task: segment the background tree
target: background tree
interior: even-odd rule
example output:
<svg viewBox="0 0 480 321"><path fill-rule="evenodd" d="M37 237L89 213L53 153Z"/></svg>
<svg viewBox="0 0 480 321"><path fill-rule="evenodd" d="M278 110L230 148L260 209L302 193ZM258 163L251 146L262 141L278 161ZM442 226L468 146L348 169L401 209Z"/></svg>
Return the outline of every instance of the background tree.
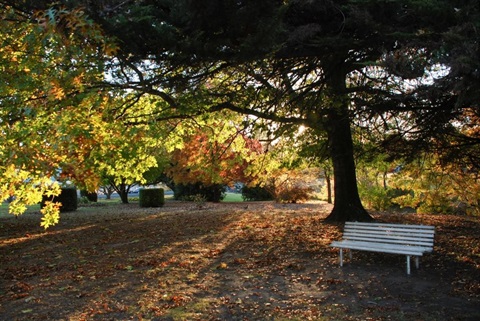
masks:
<svg viewBox="0 0 480 321"><path fill-rule="evenodd" d="M103 178L102 182L100 184L98 191L104 195L107 200L111 199L111 196L114 194L115 190L111 185L109 180L107 179L109 178Z"/></svg>
<svg viewBox="0 0 480 321"><path fill-rule="evenodd" d="M118 3L108 18L100 19L106 30L122 39L132 32L138 35L133 43L121 46L127 59L120 60L122 68L137 68L145 58L155 61L159 68L141 83L133 83L138 90L150 90L154 84L160 97L169 99L175 108L181 107L176 99L184 90L196 90L198 99L205 99L214 111L225 108L286 124L303 124L320 133L327 132L328 150L333 162L335 186L335 205L329 220L371 220L358 198L350 124L354 112L381 113L388 111L396 114L403 113L416 118L420 137L425 138L437 134L445 124L449 123L459 108L469 107L453 88L455 80L476 77L473 70L450 69L461 60L478 53L477 32L468 35L467 30L475 31L479 5L444 1L392 1L380 3L367 1L264 1L260 4L247 1L210 1L200 4L188 1L166 2L151 2L146 6L129 7L129 3ZM451 55L455 43L465 45L473 36L474 44L467 55ZM449 77L435 75L434 69L443 65ZM105 8L96 7L91 9L95 16L101 16ZM174 92L163 89L172 87Z"/></svg>
<svg viewBox="0 0 480 321"><path fill-rule="evenodd" d="M478 87L478 26L479 6L477 2L450 1L418 1L402 0L381 2L367 0L361 1L252 1L158 1L136 2L111 0L93 4L82 1L68 1L69 6L85 5L91 16L102 25L105 31L116 36L120 50L109 66L113 76L109 87L132 90L139 95L146 93L158 96L163 102L150 116L157 120L228 109L288 125L305 125L319 135L327 133L328 151L332 160L335 184L335 204L329 220L371 220L360 201L357 190L351 126L354 116L361 113L367 117L387 114L415 119L415 127L402 141L425 143L414 146L429 147L429 138L450 129L463 108L475 106L476 102L462 93L469 92L473 95ZM285 127L276 126L282 132Z"/></svg>
<svg viewBox="0 0 480 321"><path fill-rule="evenodd" d="M153 107L147 96L135 101L134 105L127 109L123 110L124 101L130 101L130 96L116 98L111 103L109 107L112 116L95 136L99 143L95 147L90 155L91 159L96 165L96 169L109 183L120 196L122 203L128 203L128 194L131 187L137 184L144 184L148 181L145 175L151 169L165 166L167 154L166 147L169 133L171 129L167 124L160 124L153 122L144 122L143 115Z"/></svg>
<svg viewBox="0 0 480 321"><path fill-rule="evenodd" d="M408 163L396 174L390 178L390 184L394 187L404 192L396 197L390 197L392 202L406 208L414 209L418 213L441 213L458 214L479 215L479 210L480 182L478 172L469 172L457 164L445 164L439 159L438 155L432 154L426 154Z"/></svg>
<svg viewBox="0 0 480 321"><path fill-rule="evenodd" d="M183 138L183 144L173 151L171 160L172 166L169 173L176 185L198 184L204 190L210 190L208 201L220 201L222 191L226 185L232 186L236 182L247 182L253 179L249 174L248 168L262 151L261 144L247 137L244 129L238 127L232 119L239 117L227 112L222 112L210 116L203 120L198 119L201 123L196 122L196 131L186 134Z"/></svg>

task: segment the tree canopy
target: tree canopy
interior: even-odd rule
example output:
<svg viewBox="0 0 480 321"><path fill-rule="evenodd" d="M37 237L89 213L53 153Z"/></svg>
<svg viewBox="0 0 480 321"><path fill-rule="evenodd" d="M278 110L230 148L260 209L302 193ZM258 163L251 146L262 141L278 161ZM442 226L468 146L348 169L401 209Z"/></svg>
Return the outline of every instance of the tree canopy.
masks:
<svg viewBox="0 0 480 321"><path fill-rule="evenodd" d="M109 16L98 21L121 40L125 30L134 30L142 36L136 37L135 47L121 46L131 57L122 67L148 58L163 67L161 73L151 73L142 86L149 88L153 85L175 103L184 90L195 90L198 99L212 110L229 109L281 123L306 125L319 135L326 131L328 152L333 161L335 183L335 207L330 218L336 220L354 219L369 220L358 198L350 127L354 117L361 117L369 123L375 115L386 118L391 134L386 139L388 145L398 144L392 138L399 137L401 145L431 148L433 138L448 135L459 137L455 122L465 109L475 107L479 100L470 100L470 90L478 87L478 4L446 1L392 1L381 3L374 1L264 1L208 1L201 4L191 1L152 1L134 9L148 11L150 15L143 15L138 29L124 24L138 16L126 4L118 6ZM408 131L404 131L405 119L410 119ZM102 16L96 7L96 16Z"/></svg>
<svg viewBox="0 0 480 321"><path fill-rule="evenodd" d="M102 115L109 102L109 97L102 88L96 86L103 77L104 68L103 53L112 49L97 26L92 22L87 21L80 10L52 10L33 12L28 15L19 12L8 6L2 5L0 13L1 19L0 44L0 129L2 136L2 143L0 147L0 167L2 174L1 200L13 198L10 208L13 213L18 214L22 213L27 205L39 203L43 194L59 193L58 187L50 179L59 176L59 171L90 185L95 184L95 175L91 169L95 159L90 157L95 145L95 138L104 121ZM58 208L49 203L43 208L44 216L42 224L47 227L58 221Z"/></svg>
<svg viewBox="0 0 480 321"><path fill-rule="evenodd" d="M469 1L432 1L398 0L381 2L368 0L316 1L299 0L231 1L214 0L198 2L189 0L103 1L96 2L73 0L51 7L45 1L2 1L4 16L11 13L29 23L23 25L40 30L48 22L54 21L55 30L49 33L62 40L83 39L63 47L62 57L70 70L84 70L83 77L98 69L95 80L82 79L79 84L92 83L97 90L123 92L139 97L147 94L159 98L156 107L143 114L143 122L179 118L227 109L246 114L275 123L274 129L279 133L295 130L295 126L304 125L317 137L326 137L326 148L332 160L335 184L335 205L329 220L371 220L362 205L357 191L352 135L352 124L386 128L382 146L397 146L407 153L419 148L462 146L468 142L478 147L478 131L460 130L462 124L475 127L474 119L478 118L479 59L479 3ZM79 99L75 91L75 72L69 72L63 90L59 92L53 80L45 79L41 85L50 84L49 92L56 98L61 111L68 110L68 97ZM74 24L58 12L65 12L77 17L92 19L92 24ZM77 46L94 45L91 52L73 51ZM80 64L94 58L87 69L77 69ZM133 107L134 98L121 106L124 110ZM116 47L103 39L104 35L115 41ZM38 12L43 12L46 20L38 19ZM28 42L28 37L20 36L20 43ZM30 61L35 61L34 55L24 55ZM3 50L10 61L12 54ZM72 51L81 55L73 59ZM469 150L475 156L478 148ZM97 99L107 95L94 95Z"/></svg>

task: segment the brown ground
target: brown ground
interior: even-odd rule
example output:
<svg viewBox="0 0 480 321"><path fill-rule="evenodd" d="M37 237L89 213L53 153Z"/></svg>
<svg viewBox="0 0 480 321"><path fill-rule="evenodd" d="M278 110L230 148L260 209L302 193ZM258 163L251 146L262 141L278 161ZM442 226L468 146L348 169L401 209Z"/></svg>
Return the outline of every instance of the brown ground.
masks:
<svg viewBox="0 0 480 321"><path fill-rule="evenodd" d="M0 218L0 320L358 320L480 320L480 219L456 216L398 215L376 213L375 217L382 221L429 224L436 226L435 252L422 257L419 270L413 269L411 277L405 274L405 256L362 252L354 253L353 261L340 268L338 264L338 251L327 246L331 241L341 236L341 226L321 223L331 206L322 203L284 205L267 202L257 203L232 203L200 205L170 201L162 209L141 209L134 205L115 205L81 208L76 212L62 215L61 223L45 232L39 225L39 214L26 214L16 219L12 217Z"/></svg>

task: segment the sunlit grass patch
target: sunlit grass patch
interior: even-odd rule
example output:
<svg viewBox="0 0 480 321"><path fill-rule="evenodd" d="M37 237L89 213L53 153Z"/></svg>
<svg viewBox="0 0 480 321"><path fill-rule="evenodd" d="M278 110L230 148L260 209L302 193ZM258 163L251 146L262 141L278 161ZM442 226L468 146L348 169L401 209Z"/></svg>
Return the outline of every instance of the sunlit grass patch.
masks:
<svg viewBox="0 0 480 321"><path fill-rule="evenodd" d="M4 217L8 217L12 215L8 212L9 206L9 204L5 202L0 205L0 218ZM37 205L33 205L28 207L26 212L23 214L30 214L35 213L40 211L40 206L38 203Z"/></svg>

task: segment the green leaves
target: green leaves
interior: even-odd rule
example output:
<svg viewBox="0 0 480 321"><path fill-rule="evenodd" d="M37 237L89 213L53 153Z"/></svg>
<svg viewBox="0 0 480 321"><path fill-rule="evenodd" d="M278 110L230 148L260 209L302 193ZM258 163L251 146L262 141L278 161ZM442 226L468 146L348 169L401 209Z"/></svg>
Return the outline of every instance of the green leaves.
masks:
<svg viewBox="0 0 480 321"><path fill-rule="evenodd" d="M73 180L82 181L88 178L95 181L89 156L94 142L94 132L102 125L101 116L108 100L102 98L105 93L93 88L103 77L103 69L104 49L113 46L104 37L97 26L87 20L83 11L78 9L51 8L43 12L39 11L29 17L8 7L0 6L0 16L5 17L0 22L0 129L2 135L2 143L0 147L0 169L1 201L13 197L9 208L11 213L18 215L24 212L28 205L39 203L43 194L54 195L59 194L58 185L52 182L52 178L57 175L59 169ZM46 228L58 222L58 206L51 204L42 209L43 217L41 225Z"/></svg>

